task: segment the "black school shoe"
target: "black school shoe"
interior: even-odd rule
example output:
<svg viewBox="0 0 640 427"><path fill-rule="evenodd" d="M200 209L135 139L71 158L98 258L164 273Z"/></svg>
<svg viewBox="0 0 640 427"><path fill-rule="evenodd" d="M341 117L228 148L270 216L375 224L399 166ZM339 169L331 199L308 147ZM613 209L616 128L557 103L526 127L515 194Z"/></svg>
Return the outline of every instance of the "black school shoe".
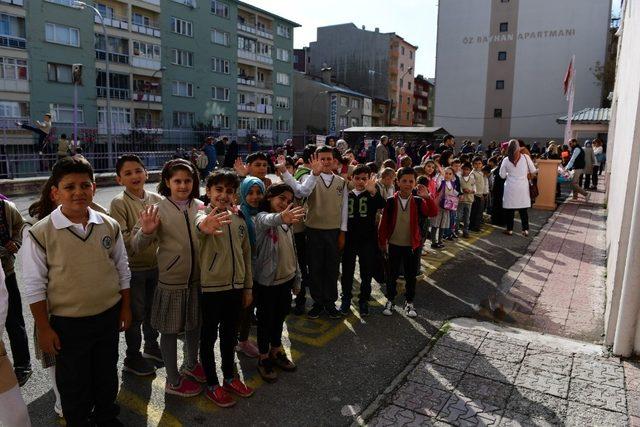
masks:
<svg viewBox="0 0 640 427"><path fill-rule="evenodd" d="M323 307L318 305L314 305L311 310L307 313L307 316L312 319L316 319L320 317L320 315L324 312L324 308Z"/></svg>
<svg viewBox="0 0 640 427"><path fill-rule="evenodd" d="M351 314L351 305L350 301L342 301L339 312L344 316L347 316Z"/></svg>
<svg viewBox="0 0 640 427"><path fill-rule="evenodd" d="M293 310L293 314L297 316L299 316L304 315L306 311L305 309L305 305L303 304L296 304Z"/></svg>
<svg viewBox="0 0 640 427"><path fill-rule="evenodd" d="M334 319L338 319L342 317L341 312L336 309L334 305L329 305L326 309L326 311L328 315L329 318Z"/></svg>
<svg viewBox="0 0 640 427"><path fill-rule="evenodd" d="M368 302L364 302L359 304L359 309L360 315L364 317L369 316L369 307Z"/></svg>

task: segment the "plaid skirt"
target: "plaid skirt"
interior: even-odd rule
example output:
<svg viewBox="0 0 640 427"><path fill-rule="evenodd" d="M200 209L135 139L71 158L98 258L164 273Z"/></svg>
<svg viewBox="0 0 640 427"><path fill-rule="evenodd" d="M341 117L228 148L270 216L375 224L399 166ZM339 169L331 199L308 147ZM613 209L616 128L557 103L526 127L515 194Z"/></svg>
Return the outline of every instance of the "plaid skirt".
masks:
<svg viewBox="0 0 640 427"><path fill-rule="evenodd" d="M200 285L197 283L192 283L185 289L168 289L168 286L160 286L156 287L152 304L151 321L151 326L159 332L165 334L176 334L198 328L200 325L200 308L199 299Z"/></svg>

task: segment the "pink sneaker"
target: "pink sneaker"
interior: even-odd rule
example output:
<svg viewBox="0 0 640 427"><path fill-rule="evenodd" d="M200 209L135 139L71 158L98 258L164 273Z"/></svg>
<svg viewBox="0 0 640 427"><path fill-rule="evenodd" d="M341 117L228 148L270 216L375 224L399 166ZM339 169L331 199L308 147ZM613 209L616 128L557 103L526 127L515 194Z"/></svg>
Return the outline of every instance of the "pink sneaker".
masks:
<svg viewBox="0 0 640 427"><path fill-rule="evenodd" d="M256 344L249 340L243 341L238 343L238 344L235 348L236 351L240 351L246 356L250 358L257 358L259 355L259 351Z"/></svg>
<svg viewBox="0 0 640 427"><path fill-rule="evenodd" d="M214 386L212 387L207 387L205 393L206 397L216 404L218 406L223 408L230 407L236 404L236 402L230 394L221 387L219 386Z"/></svg>
<svg viewBox="0 0 640 427"><path fill-rule="evenodd" d="M223 387L225 391L233 393L239 396L244 398L249 397L253 395L254 391L253 389L247 386L238 378L234 378L233 380L229 382L225 380L223 382Z"/></svg>
<svg viewBox="0 0 640 427"><path fill-rule="evenodd" d="M180 382L174 386L167 382L165 386L165 393L185 397L192 397L198 395L202 391L200 384L194 382L184 377L181 377Z"/></svg>
<svg viewBox="0 0 640 427"><path fill-rule="evenodd" d="M185 368L180 371L181 375L189 377L199 383L207 383L206 375L202 366L201 363L197 363L194 368L190 370Z"/></svg>

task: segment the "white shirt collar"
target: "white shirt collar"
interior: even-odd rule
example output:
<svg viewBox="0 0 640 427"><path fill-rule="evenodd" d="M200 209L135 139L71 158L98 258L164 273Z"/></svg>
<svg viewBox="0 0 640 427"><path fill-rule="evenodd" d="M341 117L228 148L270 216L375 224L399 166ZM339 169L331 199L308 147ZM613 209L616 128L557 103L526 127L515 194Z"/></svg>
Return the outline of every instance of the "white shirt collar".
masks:
<svg viewBox="0 0 640 427"><path fill-rule="evenodd" d="M79 225L70 221L61 211L61 206L58 206L51 214L51 219L52 223L56 229L62 229L70 227L74 225ZM90 208L88 208L89 213L88 224L92 223L95 224L102 224L104 221L102 217L95 211Z"/></svg>

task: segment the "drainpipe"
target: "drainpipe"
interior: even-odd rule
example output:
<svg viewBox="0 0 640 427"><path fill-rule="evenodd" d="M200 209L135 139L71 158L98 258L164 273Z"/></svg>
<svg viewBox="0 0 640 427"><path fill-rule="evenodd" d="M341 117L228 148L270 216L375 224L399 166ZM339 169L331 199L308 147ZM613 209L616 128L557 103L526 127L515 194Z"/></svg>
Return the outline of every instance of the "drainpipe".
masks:
<svg viewBox="0 0 640 427"><path fill-rule="evenodd" d="M637 239L630 238L628 243L626 260L625 261L619 312L617 319L613 347L613 353L618 356L627 357L631 356L634 350L634 343L636 332L636 327L638 320L638 313L640 309L640 267L640 245ZM635 195L630 225L629 236L640 236L640 174L637 174L635 186Z"/></svg>

